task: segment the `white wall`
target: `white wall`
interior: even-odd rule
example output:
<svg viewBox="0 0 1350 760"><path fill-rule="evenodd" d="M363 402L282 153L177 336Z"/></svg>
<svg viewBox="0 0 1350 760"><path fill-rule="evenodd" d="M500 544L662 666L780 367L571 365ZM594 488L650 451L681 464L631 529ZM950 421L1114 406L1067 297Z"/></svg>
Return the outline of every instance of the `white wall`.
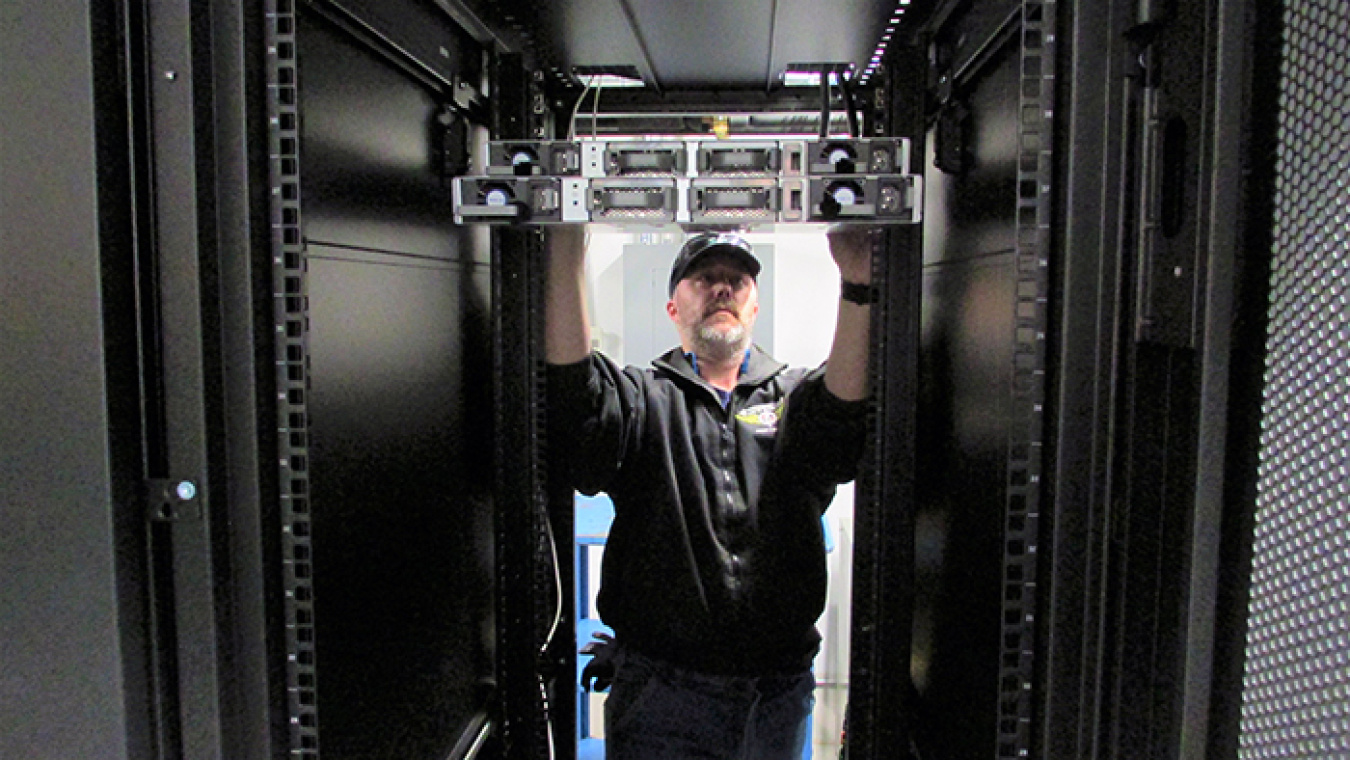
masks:
<svg viewBox="0 0 1350 760"><path fill-rule="evenodd" d="M633 234L610 231L592 231L589 236L587 260L587 277L589 285L588 312L591 318L592 330L592 345L620 363L626 363L634 361L625 357L622 349L624 273L621 257L624 245L630 242Z"/></svg>

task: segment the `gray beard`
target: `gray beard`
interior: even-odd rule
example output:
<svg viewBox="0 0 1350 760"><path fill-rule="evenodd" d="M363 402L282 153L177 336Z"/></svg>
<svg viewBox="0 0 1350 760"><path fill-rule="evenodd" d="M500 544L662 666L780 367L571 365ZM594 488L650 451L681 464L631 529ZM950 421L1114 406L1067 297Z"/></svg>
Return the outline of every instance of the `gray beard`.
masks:
<svg viewBox="0 0 1350 760"><path fill-rule="evenodd" d="M695 354L717 361L725 361L744 353L751 340L750 332L743 326L735 326L723 331L711 326L702 326L695 331Z"/></svg>

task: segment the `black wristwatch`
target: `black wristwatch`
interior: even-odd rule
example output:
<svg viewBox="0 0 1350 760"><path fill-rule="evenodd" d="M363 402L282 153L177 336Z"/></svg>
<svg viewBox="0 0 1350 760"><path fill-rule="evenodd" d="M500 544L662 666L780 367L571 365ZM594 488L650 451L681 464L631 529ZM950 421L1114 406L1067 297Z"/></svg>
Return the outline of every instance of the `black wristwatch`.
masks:
<svg viewBox="0 0 1350 760"><path fill-rule="evenodd" d="M870 284L865 284L841 281L841 290L840 295L843 300L860 305L868 305L878 302L878 290Z"/></svg>

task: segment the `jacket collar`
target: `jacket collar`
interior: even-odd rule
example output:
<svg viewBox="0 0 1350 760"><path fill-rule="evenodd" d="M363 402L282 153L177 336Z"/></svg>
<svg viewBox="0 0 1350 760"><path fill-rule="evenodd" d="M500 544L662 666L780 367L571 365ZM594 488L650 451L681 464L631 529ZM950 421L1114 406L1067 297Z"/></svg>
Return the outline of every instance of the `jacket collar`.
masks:
<svg viewBox="0 0 1350 760"><path fill-rule="evenodd" d="M737 386L759 386L785 369L787 365L776 360L757 346L751 346L749 359L740 376ZM680 377L712 390L711 386L695 372L691 364L679 346L652 361L654 366L670 371Z"/></svg>

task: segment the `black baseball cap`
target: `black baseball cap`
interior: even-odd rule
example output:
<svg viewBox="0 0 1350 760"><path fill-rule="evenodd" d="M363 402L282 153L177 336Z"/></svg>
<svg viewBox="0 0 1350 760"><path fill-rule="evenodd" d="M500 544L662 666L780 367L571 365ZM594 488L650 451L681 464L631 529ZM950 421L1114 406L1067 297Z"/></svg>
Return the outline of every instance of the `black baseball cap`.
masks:
<svg viewBox="0 0 1350 760"><path fill-rule="evenodd" d="M757 277L761 269L761 264L753 254L751 246L745 239L734 233L705 232L693 236L685 243L676 257L672 266L668 290L668 295L672 295L678 284L697 261L708 254L717 253L729 254L740 262L752 277Z"/></svg>

